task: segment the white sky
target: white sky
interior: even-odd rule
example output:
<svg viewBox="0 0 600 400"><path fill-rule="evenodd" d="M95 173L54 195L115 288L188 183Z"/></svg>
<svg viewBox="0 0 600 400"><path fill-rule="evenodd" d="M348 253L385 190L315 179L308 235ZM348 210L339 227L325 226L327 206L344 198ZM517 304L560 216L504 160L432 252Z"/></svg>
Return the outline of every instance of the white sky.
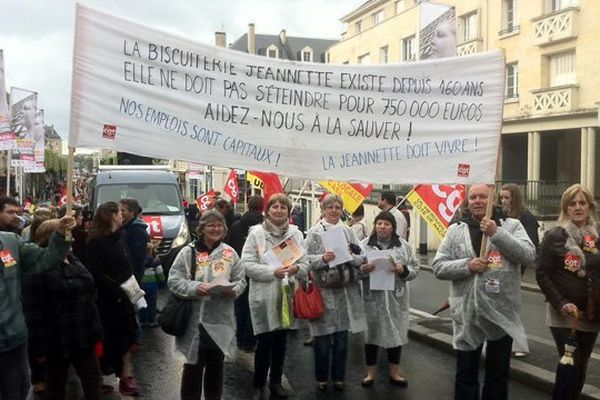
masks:
<svg viewBox="0 0 600 400"><path fill-rule="evenodd" d="M364 0L157 0L84 0L83 4L159 29L183 35L203 43L214 44L214 31L226 31L229 44L247 31L248 23L254 22L257 34L277 34L284 28L288 35L330 39L339 39L344 29L339 19L366 1ZM74 0L0 0L0 48L4 50L6 85L7 91L12 86L38 91L38 107L45 109L46 124L53 125L59 134L66 140L68 136L74 18Z"/></svg>

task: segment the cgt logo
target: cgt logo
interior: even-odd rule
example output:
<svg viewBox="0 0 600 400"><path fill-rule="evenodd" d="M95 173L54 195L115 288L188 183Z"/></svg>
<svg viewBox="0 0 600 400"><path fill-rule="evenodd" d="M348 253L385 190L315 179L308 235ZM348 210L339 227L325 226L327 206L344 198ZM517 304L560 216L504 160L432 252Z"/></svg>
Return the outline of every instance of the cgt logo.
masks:
<svg viewBox="0 0 600 400"><path fill-rule="evenodd" d="M108 139L114 140L116 136L116 132L117 128L115 125L109 125L105 124L103 127L102 133L102 137Z"/></svg>
<svg viewBox="0 0 600 400"><path fill-rule="evenodd" d="M461 163L458 165L457 176L460 177L469 177L470 171L470 164L467 164Z"/></svg>

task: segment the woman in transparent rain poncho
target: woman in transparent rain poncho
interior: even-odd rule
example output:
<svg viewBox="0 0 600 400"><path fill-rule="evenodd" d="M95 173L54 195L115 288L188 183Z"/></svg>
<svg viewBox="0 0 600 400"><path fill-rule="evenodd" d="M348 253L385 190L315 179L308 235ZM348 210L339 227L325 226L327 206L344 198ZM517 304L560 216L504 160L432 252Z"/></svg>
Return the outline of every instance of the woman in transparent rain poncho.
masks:
<svg viewBox="0 0 600 400"><path fill-rule="evenodd" d="M193 243L183 248L177 256L169 272L168 285L171 292L180 298L193 299L193 306L185 334L175 340L176 348L186 359L183 368L180 392L182 400L199 400L202 394L204 374L204 400L216 400L221 398L223 383L223 365L225 356L232 357L235 345L234 299L242 293L246 286L243 267L237 254L233 248L222 242L227 230L224 218L217 210L209 210L202 215L197 231L198 239ZM216 279L223 280L234 284L231 288L225 285L223 290L215 294L209 294L209 284ZM196 264L195 276L191 277L192 261Z"/></svg>
<svg viewBox="0 0 600 400"><path fill-rule="evenodd" d="M325 310L322 317L310 321L310 332L314 338L315 372L318 390L326 391L330 373L329 368L331 364L331 377L335 390L340 391L344 389L346 366L348 331L355 333L364 331L366 327L363 304L360 295L360 273L358 269L362 263L362 257L359 253L352 255L356 279L340 287L325 287L321 279L322 271L331 271L329 264L336 258L336 254L330 249L325 248L321 236L326 231L338 227L342 228L347 243L360 251L356 237L353 231L341 221L343 202L340 196L330 194L321 203L323 218L309 230L306 240L306 246L310 261L311 271L315 277L315 283L320 286Z"/></svg>
<svg viewBox="0 0 600 400"><path fill-rule="evenodd" d="M363 301L367 324L367 328L364 347L367 369L367 376L362 380L361 385L368 388L374 383L377 369L377 355L379 346L386 349L389 367L389 379L392 384L400 386L407 386L407 381L401 372L399 367L402 345L408 343L409 311L409 290L408 281L416 278L419 272L418 260L414 256L408 243L396 234L396 221L392 213L385 211L377 215L374 221L374 228L372 234L361 242L367 263L362 265L362 271L368 274L362 282ZM390 250L394 274L394 290L370 290L370 273L374 271L375 265L368 262L369 254L381 250Z"/></svg>
<svg viewBox="0 0 600 400"><path fill-rule="evenodd" d="M274 194L268 201L266 214L263 223L252 227L242 251L242 259L247 275L250 279L249 294L249 304L253 328L257 341L254 364L254 399L267 399L265 384L270 368L269 385L272 397L286 398L288 394L281 384L287 339L289 328L282 326L282 284L286 276L291 283L297 278L307 278L308 260L306 253L292 265L288 266L275 267L267 263L264 254L282 241L291 238L299 245L303 246L303 235L295 225L288 224L293 204L285 194Z"/></svg>

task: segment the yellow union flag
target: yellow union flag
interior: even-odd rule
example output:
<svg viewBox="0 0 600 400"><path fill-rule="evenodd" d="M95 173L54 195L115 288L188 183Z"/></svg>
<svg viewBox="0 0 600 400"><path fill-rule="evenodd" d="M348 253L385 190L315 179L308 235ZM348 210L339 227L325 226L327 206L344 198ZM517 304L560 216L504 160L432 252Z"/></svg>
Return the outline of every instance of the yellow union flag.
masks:
<svg viewBox="0 0 600 400"><path fill-rule="evenodd" d="M342 199L344 203L344 207L348 212L353 213L360 204L362 204L366 197L371 193L373 186L372 184L363 184L334 181L329 180L327 181L319 181L320 185L332 193L339 195Z"/></svg>

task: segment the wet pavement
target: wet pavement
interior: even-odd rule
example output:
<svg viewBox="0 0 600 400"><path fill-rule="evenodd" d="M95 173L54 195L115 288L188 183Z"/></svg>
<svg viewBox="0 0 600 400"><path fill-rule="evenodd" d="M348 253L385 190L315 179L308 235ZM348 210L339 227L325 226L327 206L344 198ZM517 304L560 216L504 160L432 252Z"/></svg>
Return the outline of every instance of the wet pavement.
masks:
<svg viewBox="0 0 600 400"><path fill-rule="evenodd" d="M331 386L326 393L315 389L313 348L304 346L307 329L290 332L285 368L284 385L290 389L295 399L453 399L454 366L455 360L451 346L452 331L447 312L436 318L430 314L445 300L448 292L448 282L437 281L427 267L431 254L423 260L424 268L419 278L411 284L412 313L410 334L412 342L403 347L401 365L409 382L408 388L395 387L388 383L384 351L380 352L379 377L374 386L368 389L361 387L360 382L364 373L363 339L361 334L350 336L345 391L336 393ZM523 305L523 320L530 339L531 353L525 358L511 360L510 399L547 399L552 388L557 357L556 351L548 329L544 323L545 310L542 296L536 289L533 271L528 271L524 278ZM179 388L183 359L173 352L173 338L165 334L158 328L143 330L141 337L141 349L134 359L135 374L142 389L141 399L164 400L179 399ZM229 360L225 365L224 400L250 399L252 394L253 353L238 352L234 360ZM600 358L598 344L590 362L590 369L584 399L600 399L600 391L595 385L600 385ZM72 378L69 384L69 400L79 400L83 398L76 378ZM102 400L131 399L117 393L104 396Z"/></svg>

